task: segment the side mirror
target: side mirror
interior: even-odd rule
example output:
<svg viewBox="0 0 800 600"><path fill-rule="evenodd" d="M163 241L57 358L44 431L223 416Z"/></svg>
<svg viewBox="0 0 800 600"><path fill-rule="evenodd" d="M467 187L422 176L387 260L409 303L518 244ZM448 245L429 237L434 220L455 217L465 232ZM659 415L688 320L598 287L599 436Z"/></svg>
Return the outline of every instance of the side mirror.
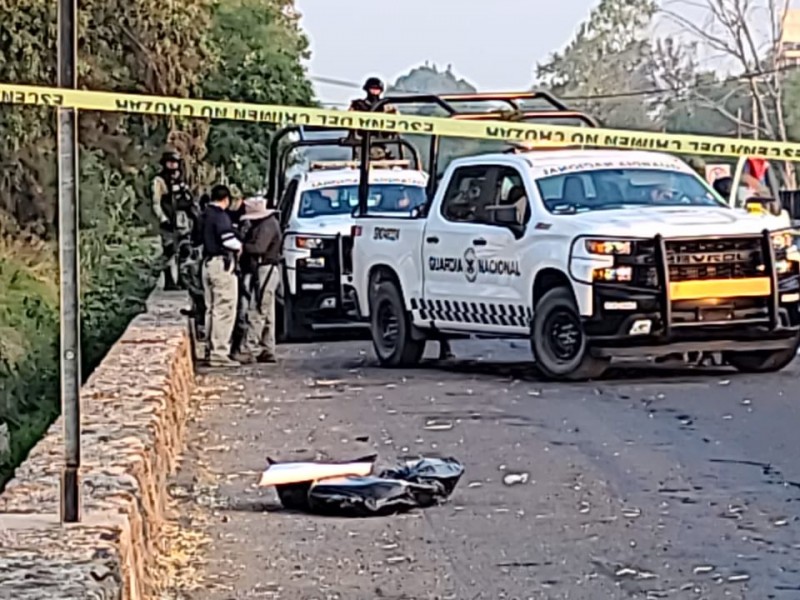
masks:
<svg viewBox="0 0 800 600"><path fill-rule="evenodd" d="M489 206L485 208L493 214L495 224L506 227L510 230L517 240L523 236L525 231L525 226L518 221L517 210L515 206Z"/></svg>
<svg viewBox="0 0 800 600"><path fill-rule="evenodd" d="M745 202L745 209L750 213L756 213L761 214L768 213L776 216L780 216L782 212L782 206L780 202L770 197L750 197Z"/></svg>
<svg viewBox="0 0 800 600"><path fill-rule="evenodd" d="M512 206L487 206L486 210L492 212L495 224L506 226L510 226L519 225L516 207Z"/></svg>

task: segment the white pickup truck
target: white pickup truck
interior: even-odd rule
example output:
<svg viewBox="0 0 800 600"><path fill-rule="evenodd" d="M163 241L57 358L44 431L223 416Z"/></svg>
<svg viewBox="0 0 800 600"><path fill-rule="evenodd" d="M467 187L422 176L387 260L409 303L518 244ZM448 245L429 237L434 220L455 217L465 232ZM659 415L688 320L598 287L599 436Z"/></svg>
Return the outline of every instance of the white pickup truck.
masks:
<svg viewBox="0 0 800 600"><path fill-rule="evenodd" d="M311 339L315 332L355 326L358 321L350 263L350 237L353 220L352 212L357 204L359 179L357 164L345 161L322 161L310 164L310 169L291 177L278 204L284 236L281 285L277 295L280 337L285 340ZM370 177L368 206L373 210L386 215L408 215L412 210L425 202L425 193L428 177L424 172L408 167L408 161L373 162Z"/></svg>
<svg viewBox="0 0 800 600"><path fill-rule="evenodd" d="M401 219L362 213L354 225L353 274L361 315L370 320L374 348L382 365L395 367L415 365L421 358L427 340L468 335L529 338L539 372L552 379L577 380L600 377L613 358L655 357L688 352L721 352L726 362L742 371L764 372L782 369L794 359L800 343L800 265L788 215L754 214L728 206L686 163L668 154L642 151L548 149L509 154L499 153L456 159L448 166L433 198L416 214Z"/></svg>

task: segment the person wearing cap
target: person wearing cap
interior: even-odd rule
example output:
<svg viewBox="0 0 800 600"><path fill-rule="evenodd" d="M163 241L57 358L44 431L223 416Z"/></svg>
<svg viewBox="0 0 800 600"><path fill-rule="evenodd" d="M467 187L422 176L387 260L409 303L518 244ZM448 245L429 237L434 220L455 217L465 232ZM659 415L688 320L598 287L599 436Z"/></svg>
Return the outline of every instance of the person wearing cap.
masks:
<svg viewBox="0 0 800 600"><path fill-rule="evenodd" d="M234 356L236 360L245 364L254 362L265 363L276 363L275 342L275 294L280 281L280 271L279 264L281 255L282 235L277 211L267 208L266 198L254 197L245 201L242 221L248 224L243 242L244 251L241 262L245 292L248 303L246 315L246 330L243 338L242 351Z"/></svg>
<svg viewBox="0 0 800 600"><path fill-rule="evenodd" d="M184 178L181 155L176 151L169 148L161 157L161 170L152 182L152 208L159 221L159 234L161 239L163 258L164 289L169 291L181 289L177 282L180 271L178 252L180 243L185 241L190 235L198 211L194 199Z"/></svg>
<svg viewBox="0 0 800 600"><path fill-rule="evenodd" d="M206 336L208 340L208 361L210 366L217 367L239 366L231 357L231 340L236 317L238 294L238 285L236 273L237 261L242 252L242 244L234 229L227 211L230 204L230 191L225 185L216 185L211 189L210 200L202 220L203 263L202 270L206 310Z"/></svg>

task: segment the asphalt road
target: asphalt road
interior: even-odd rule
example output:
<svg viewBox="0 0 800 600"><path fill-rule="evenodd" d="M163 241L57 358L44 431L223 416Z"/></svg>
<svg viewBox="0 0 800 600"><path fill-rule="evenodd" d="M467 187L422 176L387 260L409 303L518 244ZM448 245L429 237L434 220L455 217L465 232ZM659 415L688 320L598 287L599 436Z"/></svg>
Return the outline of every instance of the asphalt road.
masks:
<svg viewBox="0 0 800 600"><path fill-rule="evenodd" d="M417 370L394 371L377 368L369 343L346 342L280 347L282 363L202 376L208 396L192 430L192 446L175 486L185 527L208 533L210 543L199 552L206 562L188 579L198 588L179 597L203 600L250 598L313 599L588 599L669 598L781 600L800 597L800 394L797 382L800 362L779 374L754 377L721 370L636 370L613 373L593 384L544 384L530 374L530 351L520 342L455 342L456 360L446 363L429 362ZM452 455L467 469L449 504L405 515L360 520L316 517L281 510L273 491L254 486L266 459L353 458L375 450L386 461L415 455Z"/></svg>

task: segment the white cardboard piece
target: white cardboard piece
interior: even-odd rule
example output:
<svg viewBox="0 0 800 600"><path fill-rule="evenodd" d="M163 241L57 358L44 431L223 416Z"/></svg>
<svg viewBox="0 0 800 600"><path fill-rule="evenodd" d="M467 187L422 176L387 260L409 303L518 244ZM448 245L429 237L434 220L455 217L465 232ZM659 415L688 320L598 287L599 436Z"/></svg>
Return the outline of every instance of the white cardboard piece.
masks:
<svg viewBox="0 0 800 600"><path fill-rule="evenodd" d="M270 464L262 474L258 485L262 487L311 482L323 479L352 476L359 476L364 477L372 474L374 462L328 463L300 462L293 463L278 463Z"/></svg>

